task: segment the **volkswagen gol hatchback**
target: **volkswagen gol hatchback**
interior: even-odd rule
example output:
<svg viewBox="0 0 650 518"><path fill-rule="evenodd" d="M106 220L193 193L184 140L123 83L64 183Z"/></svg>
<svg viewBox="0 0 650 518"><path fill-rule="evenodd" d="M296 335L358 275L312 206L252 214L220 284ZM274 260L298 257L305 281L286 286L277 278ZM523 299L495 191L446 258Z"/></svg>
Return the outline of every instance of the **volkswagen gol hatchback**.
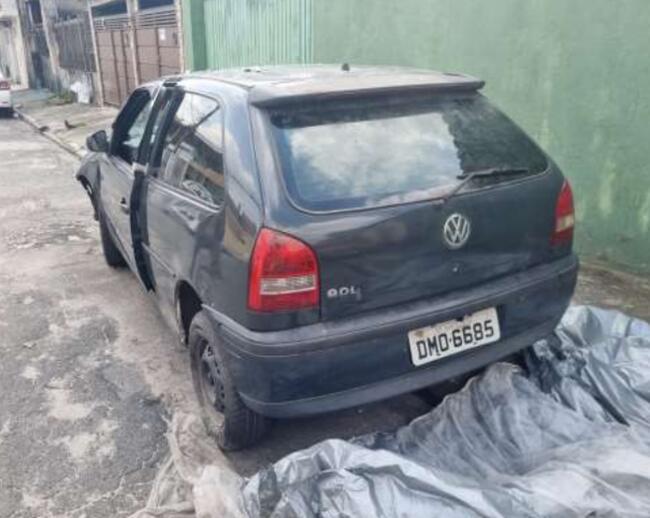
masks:
<svg viewBox="0 0 650 518"><path fill-rule="evenodd" d="M409 69L316 66L271 68L189 74L144 85L131 95L116 119L110 136L100 131L87 139L90 151L77 176L89 194L98 220L105 258L110 266L128 265L159 301L163 313L189 346L194 383L205 421L223 449L243 448L261 438L269 419L302 416L358 405L419 389L483 366L514 353L553 332L574 291L579 263L572 251L574 214L571 187L553 161L522 131L479 92L484 83L468 76Z"/></svg>

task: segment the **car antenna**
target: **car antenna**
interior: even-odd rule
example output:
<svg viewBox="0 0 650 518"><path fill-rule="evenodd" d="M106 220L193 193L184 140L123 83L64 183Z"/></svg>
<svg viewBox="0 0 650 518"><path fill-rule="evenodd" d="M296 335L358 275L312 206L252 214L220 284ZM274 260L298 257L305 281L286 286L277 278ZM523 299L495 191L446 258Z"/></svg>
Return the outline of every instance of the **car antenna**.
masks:
<svg viewBox="0 0 650 518"><path fill-rule="evenodd" d="M349 63L343 63L341 67L341 70L347 72L351 71L350 70L350 66Z"/></svg>

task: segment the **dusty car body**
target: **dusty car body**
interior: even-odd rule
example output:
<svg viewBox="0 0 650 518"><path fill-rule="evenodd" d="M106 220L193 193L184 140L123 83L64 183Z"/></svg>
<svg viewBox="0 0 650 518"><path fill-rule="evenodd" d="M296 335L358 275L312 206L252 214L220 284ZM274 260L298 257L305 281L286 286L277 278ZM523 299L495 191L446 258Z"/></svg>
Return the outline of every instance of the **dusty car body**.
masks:
<svg viewBox="0 0 650 518"><path fill-rule="evenodd" d="M479 92L484 83L468 76L409 69L314 66L235 70L189 74L144 85L134 92L116 119L110 136L101 131L88 138L89 150L77 176L90 196L99 224L105 256L110 266L129 265L146 289L155 292L164 316L190 348L195 385L206 423L225 450L247 446L262 436L268 417L283 418L332 411L413 391L486 365L551 334L570 301L576 282L578 261L572 250L574 217L571 189L556 164Z"/></svg>

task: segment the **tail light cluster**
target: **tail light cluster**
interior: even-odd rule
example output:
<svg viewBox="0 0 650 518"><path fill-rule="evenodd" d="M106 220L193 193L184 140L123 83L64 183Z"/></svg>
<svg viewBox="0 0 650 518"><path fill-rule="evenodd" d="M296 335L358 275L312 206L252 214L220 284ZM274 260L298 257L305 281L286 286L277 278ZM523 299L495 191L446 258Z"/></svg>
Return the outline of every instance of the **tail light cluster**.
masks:
<svg viewBox="0 0 650 518"><path fill-rule="evenodd" d="M6 80L0 80L0 90L10 90L10 82Z"/></svg>
<svg viewBox="0 0 650 518"><path fill-rule="evenodd" d="M285 311L318 307L319 303L319 269L315 252L306 244L291 236L264 227L259 233L254 247L250 265L248 303L249 309L262 312Z"/></svg>
<svg viewBox="0 0 650 518"><path fill-rule="evenodd" d="M556 203L555 216L555 225L551 240L552 245L559 245L572 242L575 224L574 205L572 191L569 182L565 181L560 192Z"/></svg>

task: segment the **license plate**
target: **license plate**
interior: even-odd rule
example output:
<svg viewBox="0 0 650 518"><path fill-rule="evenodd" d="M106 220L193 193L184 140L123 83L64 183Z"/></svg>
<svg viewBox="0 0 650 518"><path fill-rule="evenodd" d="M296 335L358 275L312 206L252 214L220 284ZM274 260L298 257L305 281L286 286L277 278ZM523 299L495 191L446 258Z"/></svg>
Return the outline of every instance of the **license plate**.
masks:
<svg viewBox="0 0 650 518"><path fill-rule="evenodd" d="M461 320L452 320L426 327L410 331L408 335L411 358L414 365L419 366L480 346L495 342L500 339L500 329L496 308L488 308L466 316Z"/></svg>

